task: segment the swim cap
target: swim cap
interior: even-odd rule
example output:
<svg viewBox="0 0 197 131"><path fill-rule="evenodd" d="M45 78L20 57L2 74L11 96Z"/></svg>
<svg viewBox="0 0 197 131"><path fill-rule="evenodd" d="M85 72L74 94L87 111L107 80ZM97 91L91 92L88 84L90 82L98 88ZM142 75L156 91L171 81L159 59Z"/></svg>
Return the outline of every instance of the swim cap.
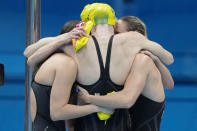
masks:
<svg viewBox="0 0 197 131"><path fill-rule="evenodd" d="M86 31L86 32L89 36L91 29L92 31L93 26L94 26L98 24L102 24L115 25L115 14L112 8L108 4L98 3L92 3L94 4L89 4L85 6L80 16L81 18L85 23L82 22L82 23L77 26L83 26ZM82 48L86 45L88 41L88 37L82 36L84 37L82 37L78 39L74 39L72 40L73 46L75 51L77 51Z"/></svg>
<svg viewBox="0 0 197 131"><path fill-rule="evenodd" d="M92 3L94 4L89 5L91 4L86 5L83 10L81 14L81 19L86 22L87 21L92 21L94 25L100 24L104 24L115 25L115 14L112 7L107 4L101 3Z"/></svg>
<svg viewBox="0 0 197 131"><path fill-rule="evenodd" d="M86 22L90 19L88 18L90 13L90 12L92 9L93 8L100 3L92 3L94 4L90 4L86 5L80 15L82 21Z"/></svg>

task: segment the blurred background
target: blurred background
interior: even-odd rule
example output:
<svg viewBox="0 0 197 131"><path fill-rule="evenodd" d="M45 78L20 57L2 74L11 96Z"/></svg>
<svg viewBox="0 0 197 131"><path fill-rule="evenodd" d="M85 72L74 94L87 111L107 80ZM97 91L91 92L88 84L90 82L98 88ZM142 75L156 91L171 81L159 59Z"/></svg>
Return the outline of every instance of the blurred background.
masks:
<svg viewBox="0 0 197 131"><path fill-rule="evenodd" d="M174 64L168 67L172 74L175 81L175 88L172 90L166 90L166 106L161 126L161 131L197 131L197 7L197 0L96 0L74 0L70 1L64 0L60 0L56 1L52 0L42 0L41 9L41 38L51 36L55 36L59 34L62 27L67 20L80 19L79 15L85 5L94 2L102 2L110 4L114 9L118 18L119 17L129 15L137 16L145 22L149 38L150 39L159 43L165 48L173 53L175 61ZM5 85L0 88L0 131L20 131L24 130L24 111L25 77L25 57L22 55L25 48L25 36L26 14L26 0L1 0L0 5L0 63L3 63L5 67Z"/></svg>

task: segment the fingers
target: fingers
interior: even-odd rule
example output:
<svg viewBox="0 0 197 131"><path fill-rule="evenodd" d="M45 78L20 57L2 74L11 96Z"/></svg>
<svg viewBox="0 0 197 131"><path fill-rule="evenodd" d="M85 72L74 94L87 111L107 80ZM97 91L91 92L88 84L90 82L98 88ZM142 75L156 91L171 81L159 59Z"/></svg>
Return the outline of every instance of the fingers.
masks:
<svg viewBox="0 0 197 131"><path fill-rule="evenodd" d="M83 27L79 27L75 29L80 30L86 33L85 29Z"/></svg>
<svg viewBox="0 0 197 131"><path fill-rule="evenodd" d="M70 37L73 39L79 39L81 37L77 35L71 35Z"/></svg>
<svg viewBox="0 0 197 131"><path fill-rule="evenodd" d="M83 32L84 36L89 37L87 34L85 29L83 28L85 27L79 27L75 29L78 30L79 30Z"/></svg>
<svg viewBox="0 0 197 131"><path fill-rule="evenodd" d="M84 28L82 27L77 27L79 28L74 28L72 31L72 33L73 35L82 37L83 36L89 37L86 32Z"/></svg>
<svg viewBox="0 0 197 131"><path fill-rule="evenodd" d="M79 89L79 94L80 92L84 94L88 94L88 90L87 92L84 88L78 86L77 88Z"/></svg>
<svg viewBox="0 0 197 131"><path fill-rule="evenodd" d="M142 53L151 57L152 53L148 51L144 50L139 52Z"/></svg>
<svg viewBox="0 0 197 131"><path fill-rule="evenodd" d="M79 86L76 87L80 90L78 91L84 91L82 90L84 89Z"/></svg>
<svg viewBox="0 0 197 131"><path fill-rule="evenodd" d="M84 32L80 30L76 30L76 31L72 33L75 35L77 35L81 37L83 36L87 36L88 35Z"/></svg>

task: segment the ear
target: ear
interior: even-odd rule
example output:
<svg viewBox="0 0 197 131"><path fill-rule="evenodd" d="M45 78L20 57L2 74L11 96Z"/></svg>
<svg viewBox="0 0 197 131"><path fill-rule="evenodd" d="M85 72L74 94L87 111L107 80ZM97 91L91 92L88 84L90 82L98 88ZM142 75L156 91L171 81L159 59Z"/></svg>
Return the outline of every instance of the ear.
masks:
<svg viewBox="0 0 197 131"><path fill-rule="evenodd" d="M4 65L2 64L0 64L0 85L4 85Z"/></svg>

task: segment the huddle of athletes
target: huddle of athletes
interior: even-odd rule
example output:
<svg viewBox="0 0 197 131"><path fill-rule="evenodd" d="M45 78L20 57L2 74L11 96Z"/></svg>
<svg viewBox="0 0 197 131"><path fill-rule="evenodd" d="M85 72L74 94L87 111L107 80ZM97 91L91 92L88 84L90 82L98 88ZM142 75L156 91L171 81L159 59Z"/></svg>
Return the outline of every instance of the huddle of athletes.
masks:
<svg viewBox="0 0 197 131"><path fill-rule="evenodd" d="M80 22L77 20L68 21L61 30L61 34L55 37L50 37L44 38L26 48L24 54L28 59L28 64L34 68L31 90L31 107L32 131L66 131L66 127L68 131L159 131L161 120L165 105L165 99L164 88L170 89L174 87L174 82L170 73L164 64L168 65L173 63L173 57L171 53L166 50L156 42L150 41L147 37L145 24L138 18L134 16L125 16L117 20L114 11L109 5L101 3L94 3L85 6L81 14L82 20L93 24L90 35L88 35L83 27L75 27ZM82 37L86 37L88 40L82 48L76 52L73 48L73 39L78 40Z"/></svg>

